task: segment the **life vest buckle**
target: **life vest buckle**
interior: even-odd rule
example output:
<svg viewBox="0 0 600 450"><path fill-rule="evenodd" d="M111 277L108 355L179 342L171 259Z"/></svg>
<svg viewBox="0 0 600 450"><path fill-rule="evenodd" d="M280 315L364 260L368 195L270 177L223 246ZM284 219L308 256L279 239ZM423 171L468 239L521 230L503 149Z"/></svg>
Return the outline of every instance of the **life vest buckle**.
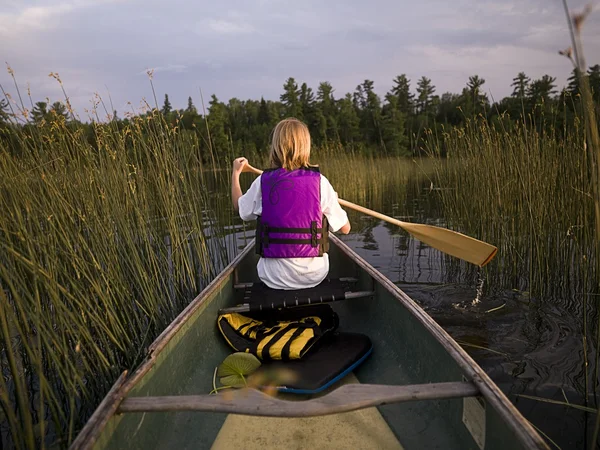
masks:
<svg viewBox="0 0 600 450"><path fill-rule="evenodd" d="M262 244L263 248L268 248L269 246L269 227L267 224L263 224L262 227L263 235Z"/></svg>
<svg viewBox="0 0 600 450"><path fill-rule="evenodd" d="M316 221L312 221L311 224L311 247L315 248L316 247L318 246L317 223Z"/></svg>

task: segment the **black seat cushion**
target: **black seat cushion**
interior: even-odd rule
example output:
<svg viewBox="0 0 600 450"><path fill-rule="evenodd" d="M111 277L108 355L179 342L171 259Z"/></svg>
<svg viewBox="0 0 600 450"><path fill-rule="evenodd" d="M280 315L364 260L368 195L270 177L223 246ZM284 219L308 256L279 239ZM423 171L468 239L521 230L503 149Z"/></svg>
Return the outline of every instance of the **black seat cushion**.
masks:
<svg viewBox="0 0 600 450"><path fill-rule="evenodd" d="M324 390L343 378L361 364L372 353L372 343L368 336L355 333L335 332L326 336L320 341L318 346L301 359L287 362L275 361L263 364L253 376L269 378L280 369L293 376L285 376L291 380L283 385L275 385L278 391L299 394L314 394Z"/></svg>

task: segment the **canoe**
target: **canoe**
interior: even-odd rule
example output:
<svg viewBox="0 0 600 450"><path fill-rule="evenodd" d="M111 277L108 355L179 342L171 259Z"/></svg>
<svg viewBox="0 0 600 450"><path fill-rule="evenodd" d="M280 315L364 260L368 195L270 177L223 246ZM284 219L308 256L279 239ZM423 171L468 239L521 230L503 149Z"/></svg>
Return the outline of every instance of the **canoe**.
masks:
<svg viewBox="0 0 600 450"><path fill-rule="evenodd" d="M227 390L211 396L214 370L232 351L217 328L216 319L220 310L239 304L239 287L259 282L256 271L257 256L252 242L190 304L149 347L144 363L131 375L124 373L117 381L72 444L71 449L228 448L344 448L545 449L549 448L531 425L471 357L407 295L335 236L331 236L329 254L331 279L354 279L354 291L371 293L329 303L339 316L339 329L368 336L372 345L368 358L318 394L295 395L266 393L253 389Z"/></svg>

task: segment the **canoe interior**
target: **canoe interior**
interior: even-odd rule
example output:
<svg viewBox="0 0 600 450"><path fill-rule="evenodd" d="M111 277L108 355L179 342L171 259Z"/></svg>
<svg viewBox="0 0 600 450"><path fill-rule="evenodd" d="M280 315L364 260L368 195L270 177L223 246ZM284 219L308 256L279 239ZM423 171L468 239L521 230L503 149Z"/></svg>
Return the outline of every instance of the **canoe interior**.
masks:
<svg viewBox="0 0 600 450"><path fill-rule="evenodd" d="M413 314L383 286L378 283L339 247L335 238L330 250L331 277L355 277L359 279L357 290L376 290L375 298L349 300L332 304L340 317L340 330L367 334L372 340L374 348L372 355L354 373L359 382L375 384L412 384L463 380L463 373L458 364L439 342ZM220 280L219 284L162 350L154 355L154 365L140 378L128 396L188 395L207 394L212 388L213 370L231 351L216 329L216 319L219 308L236 305L233 283L257 281L256 265L257 257L253 251L249 251L234 270ZM96 442L95 448L126 449L170 448L210 448L226 418L226 414L194 412L129 413L112 416ZM378 407L379 411L405 449L435 448L480 449L463 422L463 399L448 400L412 402ZM489 405L485 409L485 449L524 448L512 431Z"/></svg>

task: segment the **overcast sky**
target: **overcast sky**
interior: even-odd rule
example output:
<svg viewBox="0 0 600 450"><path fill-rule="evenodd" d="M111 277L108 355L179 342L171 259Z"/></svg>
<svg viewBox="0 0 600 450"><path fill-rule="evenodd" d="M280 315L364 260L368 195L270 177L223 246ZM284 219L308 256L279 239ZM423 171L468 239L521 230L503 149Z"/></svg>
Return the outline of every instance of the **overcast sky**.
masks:
<svg viewBox="0 0 600 450"><path fill-rule="evenodd" d="M278 99L285 79L292 76L316 90L319 81L330 81L334 87L336 98L354 90L364 79L374 80L376 91L382 95L389 89L395 76L404 72L412 81L413 91L419 76L431 78L438 94L448 91L460 92L470 75L477 74L485 79L486 91L497 99L509 94L511 80L520 70L535 78L547 73L556 77L559 86L564 85L572 67L557 51L571 45L561 0L421 0L306 0L302 1L262 0L181 1L174 0L0 0L0 58L13 68L24 95L29 84L34 102L49 97L52 102L61 98L60 86L47 74L59 72L72 103L83 117L96 91L107 101L109 92L119 113L128 108L128 100L137 108L143 98L153 99L146 70L152 68L159 104L167 92L174 107L184 108L189 95L200 105L200 87L206 99L214 92L223 102L232 97L243 99ZM588 64L600 63L600 7L596 9L583 28ZM0 73L0 84L13 95L16 89L4 68ZM570 0L573 11L580 11L585 2Z"/></svg>

